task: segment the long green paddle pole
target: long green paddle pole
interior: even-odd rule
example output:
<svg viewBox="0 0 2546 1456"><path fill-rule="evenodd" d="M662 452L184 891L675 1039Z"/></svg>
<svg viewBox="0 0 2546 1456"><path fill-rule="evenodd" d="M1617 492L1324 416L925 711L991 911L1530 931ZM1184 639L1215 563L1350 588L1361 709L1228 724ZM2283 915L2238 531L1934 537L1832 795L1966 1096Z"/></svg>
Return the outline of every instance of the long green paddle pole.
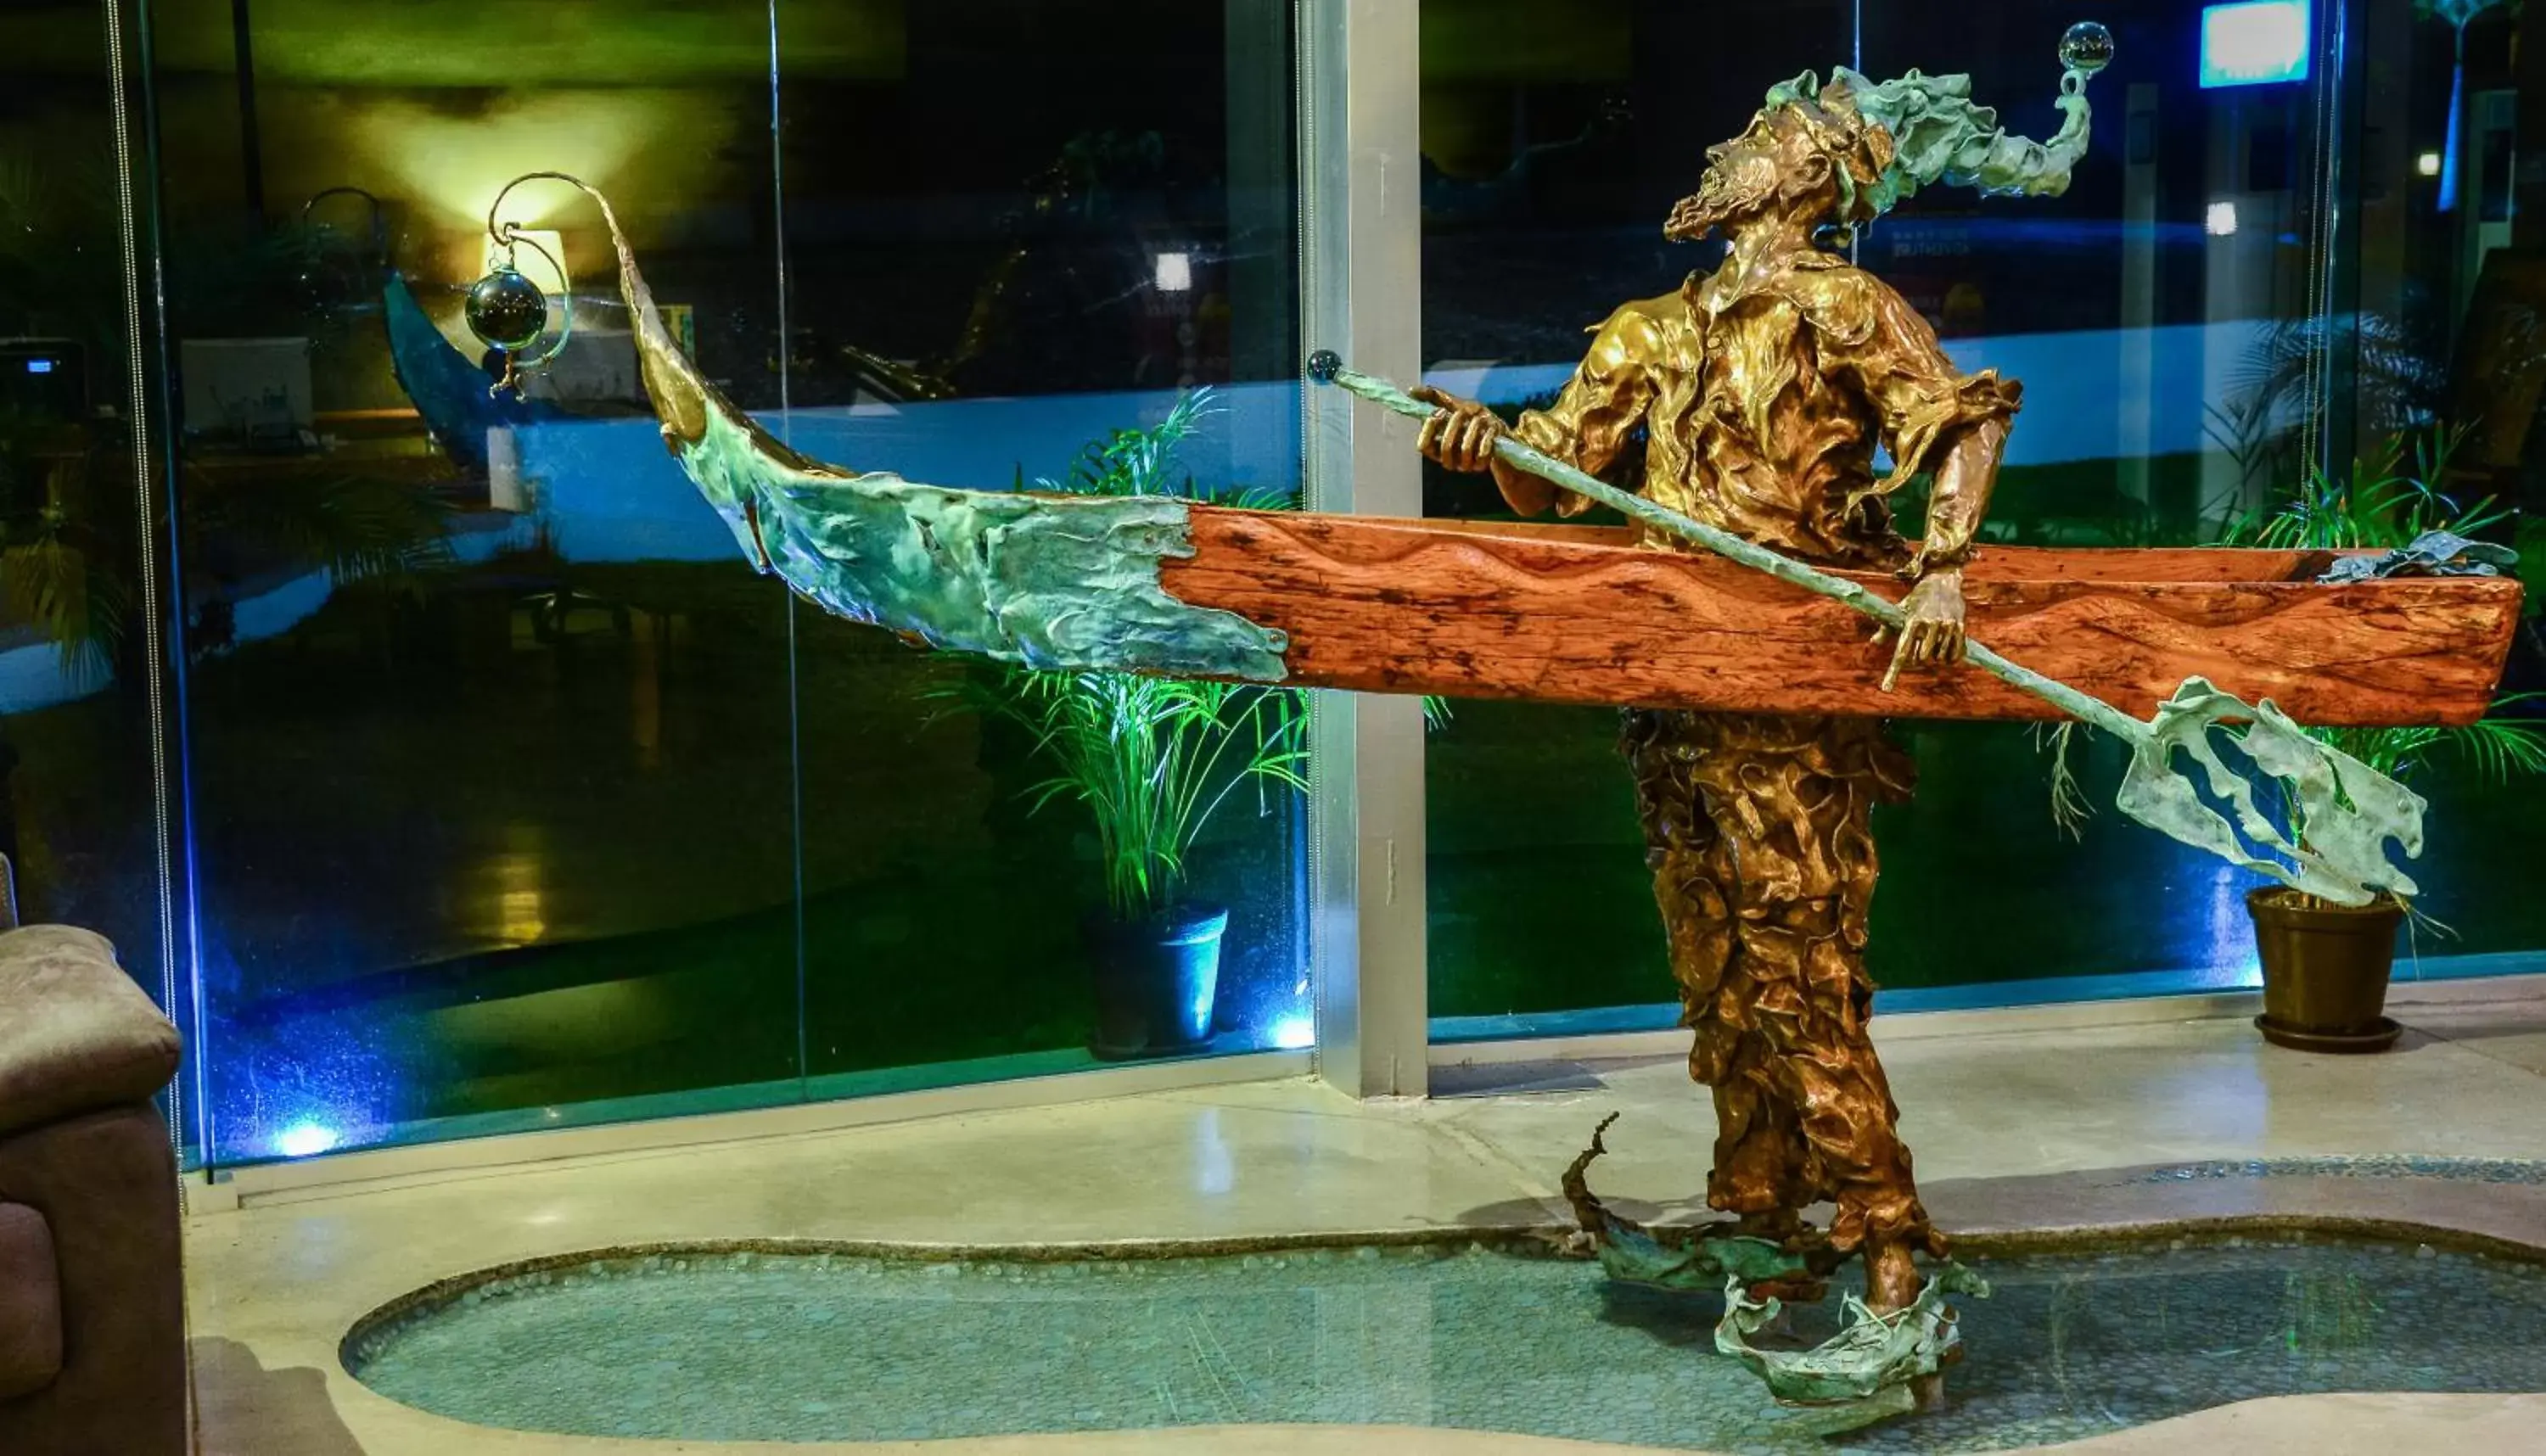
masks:
<svg viewBox="0 0 2546 1456"><path fill-rule="evenodd" d="M2148 723L1967 640L1967 662L2124 741L2132 753L2115 805L2124 814L2184 843L2345 905L2368 903L2378 893L2412 896L2415 885L2386 855L2389 839L2416 855L2420 847L2423 802L2409 789L2312 735L2267 701L2249 705L2198 677L2188 678ZM1671 535L1850 608L1898 632L1908 624L1903 608L1863 587L1612 486L1504 435L1493 444L1496 458ZM1422 420L1437 411L1384 380L1343 368L1338 357L1323 351L1310 360L1310 375L1400 414ZM2285 806L2286 830L2261 809L2256 790L2277 791ZM2225 757L2208 736L2224 728L2236 758ZM2178 754L2188 757L2199 778L2176 766Z"/></svg>

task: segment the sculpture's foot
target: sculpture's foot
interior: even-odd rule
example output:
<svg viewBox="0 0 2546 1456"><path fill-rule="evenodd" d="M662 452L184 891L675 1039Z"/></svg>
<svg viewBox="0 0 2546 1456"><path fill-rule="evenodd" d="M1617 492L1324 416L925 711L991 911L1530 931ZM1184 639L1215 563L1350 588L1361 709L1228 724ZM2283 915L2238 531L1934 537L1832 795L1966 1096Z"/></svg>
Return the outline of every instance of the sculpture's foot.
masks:
<svg viewBox="0 0 2546 1456"><path fill-rule="evenodd" d="M1958 1321L1945 1297L1957 1293L1986 1298L1987 1284L1962 1266L1949 1261L1910 1306L1881 1314L1856 1299L1848 1300L1849 1322L1837 1334L1810 1350L1792 1351L1761 1347L1751 1338L1770 1327L1782 1312L1778 1303L1750 1300L1738 1279L1727 1286L1725 1315L1714 1334L1718 1351L1737 1358L1765 1380L1774 1398L1788 1405L1829 1405L1863 1401L1888 1391L1907 1389L1919 1410L1943 1399L1942 1373L1960 1356Z"/></svg>
<svg viewBox="0 0 2546 1456"><path fill-rule="evenodd" d="M1939 1370L1912 1379L1909 1386L1914 1413L1926 1414L1943 1411L1949 1405L1944 1371Z"/></svg>
<svg viewBox="0 0 2546 1456"><path fill-rule="evenodd" d="M1909 1308L1918 1299L1924 1283L1914 1263L1910 1246L1903 1242L1889 1241L1880 1243L1869 1242L1865 1247L1866 1281L1866 1306L1873 1314L1882 1315Z"/></svg>
<svg viewBox="0 0 2546 1456"><path fill-rule="evenodd" d="M1793 1278L1758 1282L1749 1285L1746 1290L1747 1297L1755 1301L1775 1300L1784 1304L1819 1304L1828 1296L1826 1282L1803 1276Z"/></svg>

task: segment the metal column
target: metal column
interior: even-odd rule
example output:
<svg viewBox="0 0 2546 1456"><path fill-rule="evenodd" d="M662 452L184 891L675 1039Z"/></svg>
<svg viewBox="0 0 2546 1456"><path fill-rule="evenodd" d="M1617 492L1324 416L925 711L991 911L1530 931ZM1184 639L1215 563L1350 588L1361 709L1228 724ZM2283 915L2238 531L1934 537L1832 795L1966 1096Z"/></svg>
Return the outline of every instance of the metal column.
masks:
<svg viewBox="0 0 2546 1456"><path fill-rule="evenodd" d="M1424 1094L1427 1051L1423 748L1421 706L1414 698L1319 692L1312 722L1312 939L1321 1078L1357 1097ZM1359 368L1410 381L1420 370L1420 260L1417 6L1407 0L1298 0L1304 346L1334 349ZM1420 474L1411 422L1378 411L1356 411L1340 391L1307 389L1302 406L1307 502L1311 510L1419 516Z"/></svg>

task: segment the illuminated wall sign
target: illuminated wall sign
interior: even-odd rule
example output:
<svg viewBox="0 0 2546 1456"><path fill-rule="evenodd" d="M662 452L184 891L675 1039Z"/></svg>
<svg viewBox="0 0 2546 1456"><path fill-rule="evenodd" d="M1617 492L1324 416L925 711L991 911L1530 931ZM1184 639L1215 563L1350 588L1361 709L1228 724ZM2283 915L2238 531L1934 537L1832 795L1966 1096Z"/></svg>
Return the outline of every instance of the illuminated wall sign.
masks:
<svg viewBox="0 0 2546 1456"><path fill-rule="evenodd" d="M2311 16L2309 0L2245 0L2241 3L2208 5L2203 9L2199 84L2204 89L2299 81L2309 76Z"/></svg>

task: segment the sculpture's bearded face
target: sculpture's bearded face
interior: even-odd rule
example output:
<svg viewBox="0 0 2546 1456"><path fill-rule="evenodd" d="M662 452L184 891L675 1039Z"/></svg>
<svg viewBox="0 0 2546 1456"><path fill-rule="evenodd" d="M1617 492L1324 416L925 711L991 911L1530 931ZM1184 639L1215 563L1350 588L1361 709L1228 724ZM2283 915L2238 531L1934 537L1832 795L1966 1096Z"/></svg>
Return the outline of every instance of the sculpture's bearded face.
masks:
<svg viewBox="0 0 2546 1456"><path fill-rule="evenodd" d="M1773 114L1761 114L1740 136L1708 149L1710 163L1695 194L1678 202L1664 227L1665 237L1693 242L1746 220L1796 204L1825 213L1836 205L1829 163L1803 128Z"/></svg>

